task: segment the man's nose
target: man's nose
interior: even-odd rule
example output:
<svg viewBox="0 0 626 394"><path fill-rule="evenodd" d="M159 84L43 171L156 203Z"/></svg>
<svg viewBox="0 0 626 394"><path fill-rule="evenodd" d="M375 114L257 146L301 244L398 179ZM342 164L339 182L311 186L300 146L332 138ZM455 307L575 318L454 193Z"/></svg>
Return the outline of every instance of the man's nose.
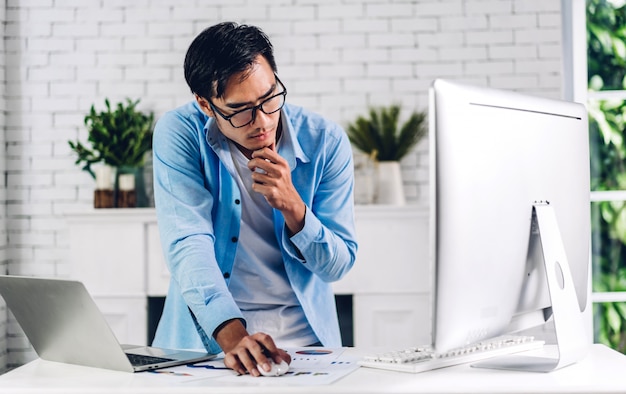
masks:
<svg viewBox="0 0 626 394"><path fill-rule="evenodd" d="M252 114L253 119L252 124L256 126L263 126L270 123L271 121L271 116L265 113L259 108Z"/></svg>

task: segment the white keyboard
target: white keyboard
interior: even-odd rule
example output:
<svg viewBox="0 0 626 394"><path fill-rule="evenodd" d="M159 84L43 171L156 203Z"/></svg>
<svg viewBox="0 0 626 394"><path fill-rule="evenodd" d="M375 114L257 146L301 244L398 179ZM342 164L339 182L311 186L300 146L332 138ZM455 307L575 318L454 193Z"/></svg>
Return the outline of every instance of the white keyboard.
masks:
<svg viewBox="0 0 626 394"><path fill-rule="evenodd" d="M435 353L430 346L410 348L376 354L366 355L359 362L360 366L382 369L404 372L417 373L445 367L478 361L501 355L506 355L541 348L545 341L536 340L531 336L518 336L508 335L494 338L443 353Z"/></svg>

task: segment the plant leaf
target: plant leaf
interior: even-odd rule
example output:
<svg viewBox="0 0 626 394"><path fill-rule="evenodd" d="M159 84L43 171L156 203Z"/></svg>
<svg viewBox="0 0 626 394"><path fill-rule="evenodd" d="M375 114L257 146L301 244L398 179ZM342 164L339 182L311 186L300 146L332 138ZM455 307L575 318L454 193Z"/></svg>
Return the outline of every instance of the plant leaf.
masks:
<svg viewBox="0 0 626 394"><path fill-rule="evenodd" d="M154 116L152 112L145 114L136 108L140 100L134 100L128 99L113 106L107 97L105 103L105 110L98 112L93 104L83 120L88 132L88 142L91 147L87 148L78 141L68 141L71 149L77 156L77 164L84 163L84 169L93 174L90 168L92 164L100 162L117 167L123 166L136 167L142 166L144 158L146 152L152 149L152 137L154 122Z"/></svg>
<svg viewBox="0 0 626 394"><path fill-rule="evenodd" d="M346 131L353 146L357 149L371 157L376 154L375 159L382 161L399 161L410 152L413 147L427 134L426 112L413 112L405 123L399 126L399 122L401 109L399 105L395 104L387 107L369 108L368 117L358 116L355 121L347 125Z"/></svg>

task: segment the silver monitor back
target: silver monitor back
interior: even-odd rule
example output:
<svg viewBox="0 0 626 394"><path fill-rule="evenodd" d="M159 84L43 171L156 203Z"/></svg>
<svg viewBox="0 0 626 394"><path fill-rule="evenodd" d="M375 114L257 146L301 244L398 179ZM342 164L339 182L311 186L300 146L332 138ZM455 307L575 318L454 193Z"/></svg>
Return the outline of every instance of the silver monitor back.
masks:
<svg viewBox="0 0 626 394"><path fill-rule="evenodd" d="M590 222L588 124L585 106L580 104L531 96L514 92L471 86L444 80L436 80L430 89L431 223L431 258L433 266L433 344L437 350L446 350L512 331L544 323L550 314L550 300L540 246L531 229L532 205L538 201L546 201L553 206L568 260L581 313L585 313L588 303Z"/></svg>

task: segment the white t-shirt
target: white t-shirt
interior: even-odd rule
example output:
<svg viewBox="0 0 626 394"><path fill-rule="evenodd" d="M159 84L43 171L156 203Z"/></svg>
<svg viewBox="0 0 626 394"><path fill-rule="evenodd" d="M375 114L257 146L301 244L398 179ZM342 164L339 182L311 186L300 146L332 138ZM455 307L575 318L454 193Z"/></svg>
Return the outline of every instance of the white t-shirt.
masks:
<svg viewBox="0 0 626 394"><path fill-rule="evenodd" d="M242 219L238 246L230 281L229 288L247 323L248 333L263 332L269 334L278 345L285 347L305 346L319 342L309 324L288 279L273 225L273 209L268 203L263 195L252 190L252 173L247 166L248 160L239 150L234 143L230 142L230 149L236 171L233 175L241 191Z"/></svg>

